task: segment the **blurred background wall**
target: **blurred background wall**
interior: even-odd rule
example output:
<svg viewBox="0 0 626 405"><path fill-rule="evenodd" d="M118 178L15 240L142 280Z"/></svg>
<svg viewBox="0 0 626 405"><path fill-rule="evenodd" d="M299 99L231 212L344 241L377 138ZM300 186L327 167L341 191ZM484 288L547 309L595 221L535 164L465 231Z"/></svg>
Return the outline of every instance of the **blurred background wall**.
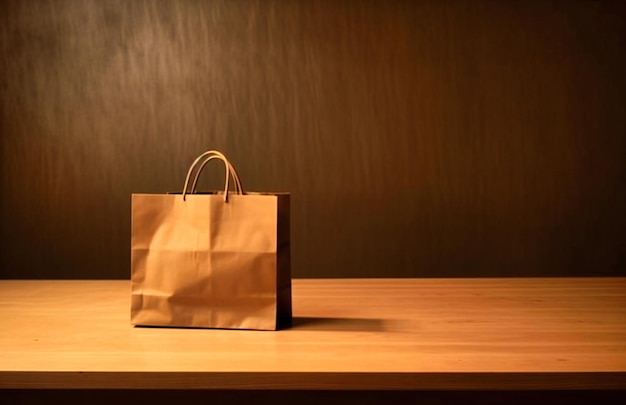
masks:
<svg viewBox="0 0 626 405"><path fill-rule="evenodd" d="M130 196L133 192L157 193L182 189L185 173L195 156L208 149L220 149L233 161L249 190L292 192L293 277L574 276L626 275L625 157L626 137L626 14L619 1L416 1L384 0L359 1L133 0L0 1L0 261L2 278L129 278ZM203 174L202 189L221 187L222 169L215 165Z"/></svg>

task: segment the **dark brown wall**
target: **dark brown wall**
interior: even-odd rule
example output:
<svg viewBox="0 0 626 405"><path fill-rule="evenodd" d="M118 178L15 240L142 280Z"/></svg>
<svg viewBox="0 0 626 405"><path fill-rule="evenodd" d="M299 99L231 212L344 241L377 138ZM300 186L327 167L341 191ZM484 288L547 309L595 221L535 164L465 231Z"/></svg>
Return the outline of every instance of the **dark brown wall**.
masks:
<svg viewBox="0 0 626 405"><path fill-rule="evenodd" d="M0 1L1 263L3 277L38 278L127 278L129 274L130 193L181 190L185 172L195 156L207 149L221 149L232 159L250 190L284 190L292 192L293 273L297 277L626 275L625 113L626 109L626 14L618 2L596 1L148 1ZM217 187L222 172L215 168L206 173L203 188Z"/></svg>

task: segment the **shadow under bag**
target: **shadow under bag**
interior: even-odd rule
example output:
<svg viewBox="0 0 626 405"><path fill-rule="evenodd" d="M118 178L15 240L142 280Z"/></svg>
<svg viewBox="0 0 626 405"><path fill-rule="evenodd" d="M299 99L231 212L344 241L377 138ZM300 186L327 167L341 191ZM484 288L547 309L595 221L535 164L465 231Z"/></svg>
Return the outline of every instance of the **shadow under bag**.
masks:
<svg viewBox="0 0 626 405"><path fill-rule="evenodd" d="M131 259L131 325L241 329L274 330L289 326L292 318L290 252L290 195L286 193L256 193L244 192L240 179L233 166L221 152L207 151L198 157L189 169L182 194L132 194ZM226 174L224 192L195 194L198 177L206 164L214 158L223 162ZM230 192L231 181L236 190Z"/></svg>

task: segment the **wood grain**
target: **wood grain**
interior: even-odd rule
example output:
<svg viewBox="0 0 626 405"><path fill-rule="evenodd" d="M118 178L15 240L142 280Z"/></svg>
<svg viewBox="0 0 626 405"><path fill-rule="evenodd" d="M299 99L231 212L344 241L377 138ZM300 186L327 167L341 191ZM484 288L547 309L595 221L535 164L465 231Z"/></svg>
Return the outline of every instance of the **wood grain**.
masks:
<svg viewBox="0 0 626 405"><path fill-rule="evenodd" d="M337 389L535 389L626 389L626 280L622 278L549 278L545 279L376 279L294 280L294 327L278 332L153 328L132 328L129 322L129 281L0 281L0 388L106 388Z"/></svg>
<svg viewBox="0 0 626 405"><path fill-rule="evenodd" d="M299 1L195 0L27 1L7 0L0 3L0 273L3 278L128 278L130 193L181 190L188 164L206 149L220 149L232 159L250 190L293 192L293 270L297 277L536 276L626 275L625 171L626 29L624 7L613 1L441 1L367 0ZM221 188L212 168L203 179L202 188Z"/></svg>

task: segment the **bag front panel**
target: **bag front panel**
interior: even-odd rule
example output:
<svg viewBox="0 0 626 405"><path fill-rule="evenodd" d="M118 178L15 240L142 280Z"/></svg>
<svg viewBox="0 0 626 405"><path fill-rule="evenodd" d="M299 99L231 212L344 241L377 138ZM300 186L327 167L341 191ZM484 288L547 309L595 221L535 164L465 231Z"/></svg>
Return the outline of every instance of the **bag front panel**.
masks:
<svg viewBox="0 0 626 405"><path fill-rule="evenodd" d="M232 196L227 204L220 195L189 195L184 202L180 195L133 195L131 302L131 323L138 325L186 326L224 328L276 329L276 216L276 199L269 196L255 196L250 201L244 196Z"/></svg>

